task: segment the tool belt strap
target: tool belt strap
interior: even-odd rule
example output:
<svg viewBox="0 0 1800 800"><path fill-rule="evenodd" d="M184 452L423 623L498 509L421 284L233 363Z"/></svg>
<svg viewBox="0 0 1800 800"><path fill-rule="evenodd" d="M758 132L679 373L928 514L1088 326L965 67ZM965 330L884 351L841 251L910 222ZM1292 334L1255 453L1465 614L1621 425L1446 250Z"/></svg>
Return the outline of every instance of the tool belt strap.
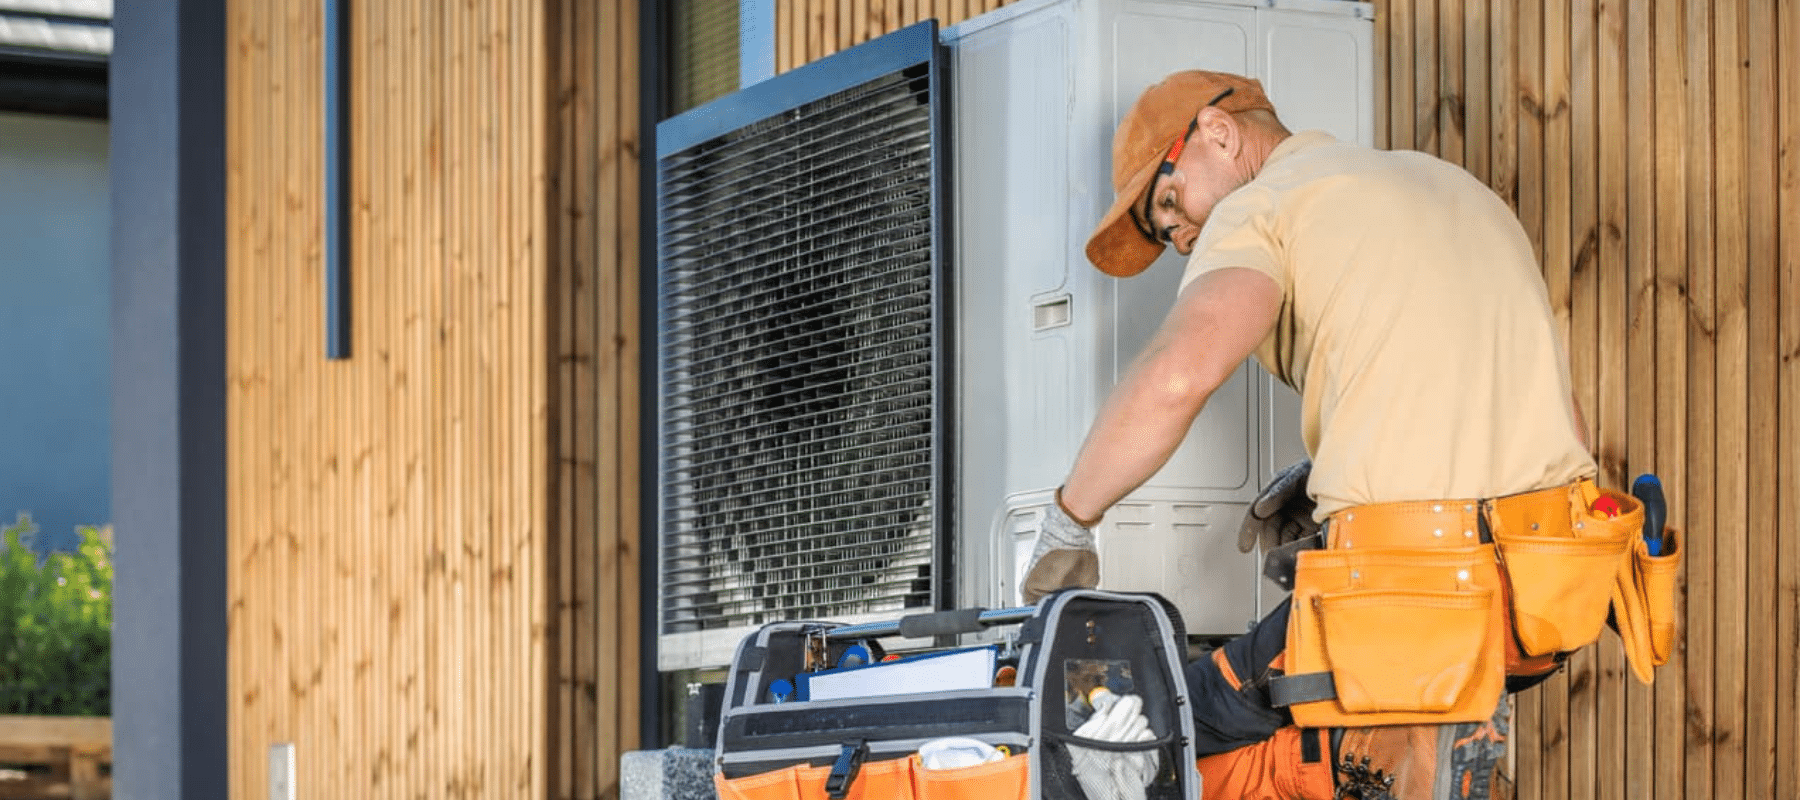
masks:
<svg viewBox="0 0 1800 800"><path fill-rule="evenodd" d="M1271 705L1278 708L1301 703L1335 699L1337 695L1332 672L1313 672L1304 674L1276 676L1269 680L1269 693Z"/></svg>
<svg viewBox="0 0 1800 800"><path fill-rule="evenodd" d="M1524 533L1537 529L1569 526L1570 496L1578 492L1590 500L1600 493L1591 480L1584 479L1575 483L1490 499L1450 499L1367 504L1344 509L1328 518L1328 549L1405 548L1447 548L1466 547L1491 541L1496 528Z"/></svg>

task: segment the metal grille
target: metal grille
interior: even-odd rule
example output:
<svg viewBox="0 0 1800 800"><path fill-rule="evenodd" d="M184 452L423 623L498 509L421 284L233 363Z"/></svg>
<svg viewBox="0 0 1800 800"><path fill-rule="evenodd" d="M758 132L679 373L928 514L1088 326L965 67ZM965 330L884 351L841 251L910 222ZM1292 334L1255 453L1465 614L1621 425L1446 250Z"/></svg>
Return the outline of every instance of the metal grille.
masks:
<svg viewBox="0 0 1800 800"><path fill-rule="evenodd" d="M663 634L752 626L777 619L834 618L932 605L941 508L938 442L943 391L932 94L935 76L921 64L891 71L659 158L659 288L661 608Z"/></svg>

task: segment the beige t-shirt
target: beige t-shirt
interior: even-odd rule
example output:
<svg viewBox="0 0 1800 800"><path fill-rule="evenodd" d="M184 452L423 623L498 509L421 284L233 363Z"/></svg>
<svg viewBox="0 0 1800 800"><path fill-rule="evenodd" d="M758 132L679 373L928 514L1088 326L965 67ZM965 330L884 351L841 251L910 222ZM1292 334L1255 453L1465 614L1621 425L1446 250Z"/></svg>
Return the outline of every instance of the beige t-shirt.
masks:
<svg viewBox="0 0 1800 800"><path fill-rule="evenodd" d="M1576 435L1567 358L1530 243L1513 214L1493 192L1460 168L1423 153L1372 150L1314 131L1291 136L1273 151L1256 178L1220 201L1202 231L1181 286L1211 270L1241 266L1267 274L1280 285L1284 299L1275 328L1255 352L1264 368L1302 393L1302 438L1314 462L1310 483L1320 518L1345 507L1373 502L1494 497L1567 483L1596 473L1594 462Z"/></svg>

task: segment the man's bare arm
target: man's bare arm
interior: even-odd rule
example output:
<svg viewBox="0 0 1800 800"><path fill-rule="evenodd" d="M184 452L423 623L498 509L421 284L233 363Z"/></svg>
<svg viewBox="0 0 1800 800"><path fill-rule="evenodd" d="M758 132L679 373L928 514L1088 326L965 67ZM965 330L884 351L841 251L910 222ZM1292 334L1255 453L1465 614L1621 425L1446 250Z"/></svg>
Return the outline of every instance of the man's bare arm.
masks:
<svg viewBox="0 0 1800 800"><path fill-rule="evenodd" d="M1064 506L1077 520L1094 521L1119 500L1151 477L1172 456L1211 394L1224 383L1274 327L1282 300L1279 287L1270 277L1250 269L1234 268L1206 273L1184 289L1160 330L1105 402L1082 447L1061 493Z"/></svg>

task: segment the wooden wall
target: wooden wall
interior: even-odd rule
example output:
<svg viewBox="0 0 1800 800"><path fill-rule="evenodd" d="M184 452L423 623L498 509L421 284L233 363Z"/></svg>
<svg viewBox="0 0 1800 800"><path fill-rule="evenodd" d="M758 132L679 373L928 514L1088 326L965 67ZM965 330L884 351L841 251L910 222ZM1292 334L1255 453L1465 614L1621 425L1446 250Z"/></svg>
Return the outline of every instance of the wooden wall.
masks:
<svg viewBox="0 0 1800 800"><path fill-rule="evenodd" d="M555 0L549 3L551 21L551 202L550 349L554 362L550 442L557 454L550 501L555 534L551 553L555 631L549 760L551 796L558 798L618 797L619 755L639 748L639 482L639 256L639 218L638 3Z"/></svg>
<svg viewBox="0 0 1800 800"><path fill-rule="evenodd" d="M778 0L776 7L776 70L782 72L923 20L936 18L941 28L1005 5L1013 0Z"/></svg>
<svg viewBox="0 0 1800 800"><path fill-rule="evenodd" d="M228 146L230 780L236 798L266 797L268 746L295 743L298 797L543 797L547 792L549 590L555 565L550 440L549 253L545 3L536 0L347 2L352 14L352 356L334 362L323 357L320 1L235 0L229 5Z"/></svg>
<svg viewBox="0 0 1800 800"><path fill-rule="evenodd" d="M1542 259L1546 281L1569 337L1578 394L1606 480L1621 486L1641 472L1657 472L1671 491L1673 521L1686 529L1685 647L1647 689L1629 677L1614 637L1577 656L1558 678L1517 698L1516 773L1519 798L1800 797L1800 512L1800 410L1793 401L1800 383L1800 7L1771 0L1383 0L1377 20L1381 139L1389 147L1425 150L1466 166L1514 204Z"/></svg>

